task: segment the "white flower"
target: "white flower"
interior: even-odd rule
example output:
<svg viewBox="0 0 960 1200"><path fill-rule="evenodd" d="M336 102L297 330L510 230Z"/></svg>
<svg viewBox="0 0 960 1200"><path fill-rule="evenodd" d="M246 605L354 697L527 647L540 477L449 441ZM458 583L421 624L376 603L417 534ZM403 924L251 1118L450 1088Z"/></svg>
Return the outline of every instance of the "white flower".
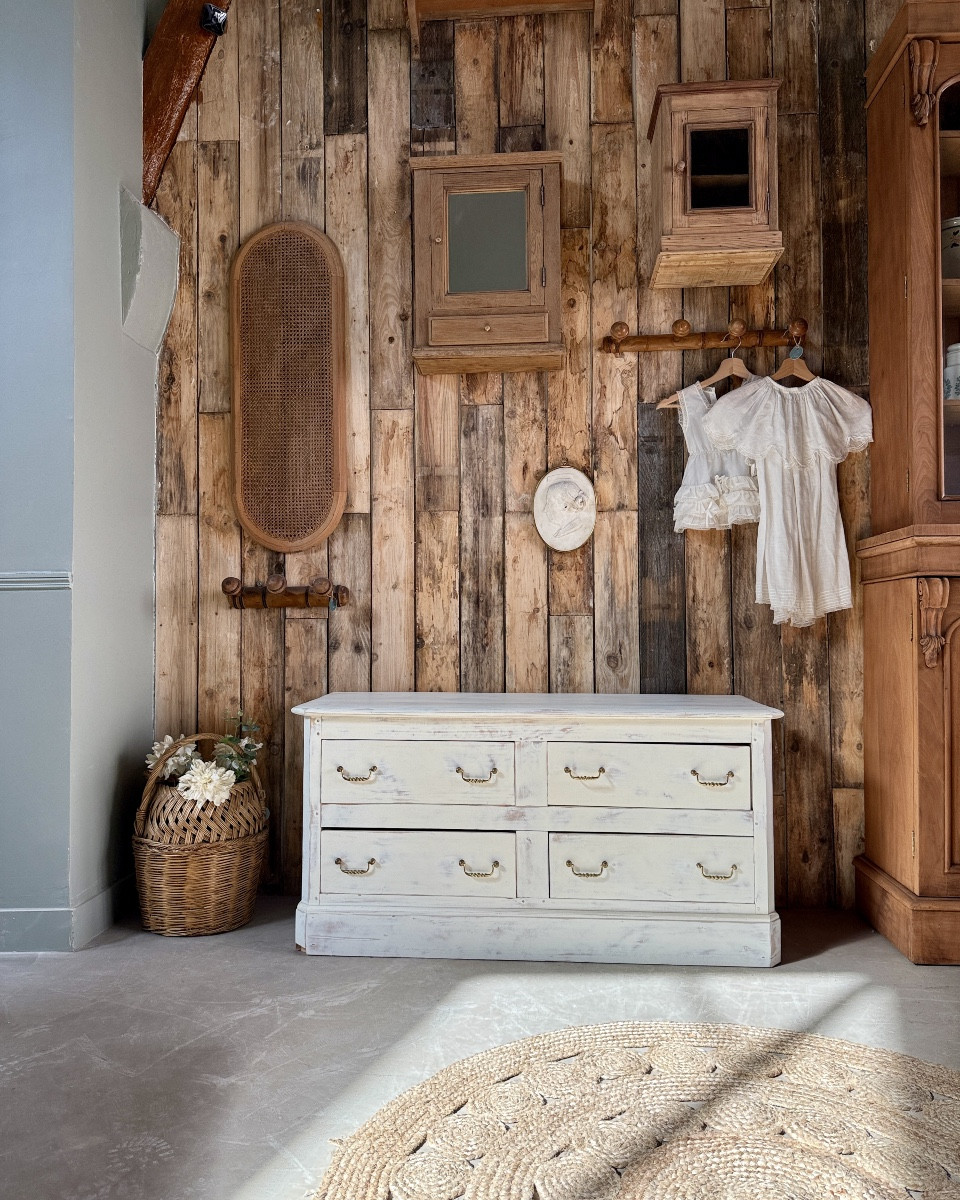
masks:
<svg viewBox="0 0 960 1200"><path fill-rule="evenodd" d="M236 778L234 772L218 766L215 763L197 759L180 779L176 787L187 799L195 801L198 811L207 800L218 806L228 799Z"/></svg>
<svg viewBox="0 0 960 1200"><path fill-rule="evenodd" d="M165 762L161 775L161 779L179 778L199 756L195 743L188 743L179 749ZM169 734L164 737L163 742L155 742L150 753L146 757L146 766L150 771L154 768L162 755L177 741L182 740L182 733L176 740Z"/></svg>

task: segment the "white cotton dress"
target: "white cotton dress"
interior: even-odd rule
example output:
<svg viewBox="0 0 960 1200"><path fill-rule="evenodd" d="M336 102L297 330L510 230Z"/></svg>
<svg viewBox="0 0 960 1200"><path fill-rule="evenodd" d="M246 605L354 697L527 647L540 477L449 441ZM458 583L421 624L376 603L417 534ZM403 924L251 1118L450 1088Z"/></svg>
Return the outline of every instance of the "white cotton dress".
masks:
<svg viewBox="0 0 960 1200"><path fill-rule="evenodd" d="M708 438L703 427L704 418L716 401L716 392L697 383L678 392L680 421L686 442L688 457L681 484L674 501L675 531L691 529L726 529L735 524L758 522L760 514L757 478L753 476L749 465L737 450L718 450Z"/></svg>
<svg viewBox="0 0 960 1200"><path fill-rule="evenodd" d="M756 465L760 499L757 557L756 600L772 606L774 622L806 627L825 614L852 606L849 561L839 509L836 465L872 441L872 412L867 401L821 377L793 389L766 378L758 378L719 399L704 418L705 433L719 450L737 450Z"/></svg>

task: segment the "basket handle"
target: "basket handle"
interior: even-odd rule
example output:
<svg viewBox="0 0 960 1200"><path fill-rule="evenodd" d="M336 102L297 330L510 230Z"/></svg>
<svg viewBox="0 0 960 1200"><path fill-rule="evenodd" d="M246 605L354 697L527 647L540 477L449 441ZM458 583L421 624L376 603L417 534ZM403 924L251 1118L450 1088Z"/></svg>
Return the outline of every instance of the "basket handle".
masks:
<svg viewBox="0 0 960 1200"><path fill-rule="evenodd" d="M185 736L173 742L161 755L148 776L140 805L135 816L134 829L136 836L142 836L146 817L146 811L166 761L184 746L194 742L208 741L217 742L222 740L224 735L220 733L198 733ZM259 795L263 798L263 786L255 763L251 763L251 778Z"/></svg>

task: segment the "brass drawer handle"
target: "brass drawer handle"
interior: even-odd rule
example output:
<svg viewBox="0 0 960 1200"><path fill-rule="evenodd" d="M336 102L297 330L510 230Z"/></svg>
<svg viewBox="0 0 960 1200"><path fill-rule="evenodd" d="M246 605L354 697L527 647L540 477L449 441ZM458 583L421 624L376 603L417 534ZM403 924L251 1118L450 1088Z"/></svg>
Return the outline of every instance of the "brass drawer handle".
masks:
<svg viewBox="0 0 960 1200"><path fill-rule="evenodd" d="M699 773L696 769L692 769L691 773L697 780L700 786L715 788L723 787L727 786L734 777L734 771L728 770L725 779L717 781L706 780L701 778Z"/></svg>
<svg viewBox="0 0 960 1200"><path fill-rule="evenodd" d="M598 770L596 774L591 775L587 774L577 774L567 765L564 770L572 779L580 781L596 780L605 774L605 767L601 766Z"/></svg>
<svg viewBox="0 0 960 1200"><path fill-rule="evenodd" d="M467 865L464 859L460 859L458 864L463 870L465 875L472 878L480 879L492 877L500 865L499 860L494 860L490 869L485 872L471 870Z"/></svg>
<svg viewBox="0 0 960 1200"><path fill-rule="evenodd" d="M583 871L578 869L571 860L566 860L565 864L577 878L600 878L608 867L609 863L605 860L601 862L600 868L597 872Z"/></svg>
<svg viewBox="0 0 960 1200"><path fill-rule="evenodd" d="M472 777L465 774L462 767L457 766L456 771L464 782L469 784L478 785L489 784L499 772L495 765L491 768L489 776L485 778L479 777Z"/></svg>
<svg viewBox="0 0 960 1200"><path fill-rule="evenodd" d="M374 765L370 767L366 775L351 775L347 774L344 767L341 765L337 767L337 771L345 781L353 783L361 783L371 781L378 771L378 767Z"/></svg>
<svg viewBox="0 0 960 1200"><path fill-rule="evenodd" d="M707 872L701 863L696 863L703 877L708 880L719 881L727 881L733 878L739 869L737 864L732 864L729 874L713 874Z"/></svg>
<svg viewBox="0 0 960 1200"><path fill-rule="evenodd" d="M357 869L350 868L344 865L342 858L336 857L335 863L339 868L342 873L352 876L362 876L369 875L376 864L376 860L372 858L369 859L365 868Z"/></svg>

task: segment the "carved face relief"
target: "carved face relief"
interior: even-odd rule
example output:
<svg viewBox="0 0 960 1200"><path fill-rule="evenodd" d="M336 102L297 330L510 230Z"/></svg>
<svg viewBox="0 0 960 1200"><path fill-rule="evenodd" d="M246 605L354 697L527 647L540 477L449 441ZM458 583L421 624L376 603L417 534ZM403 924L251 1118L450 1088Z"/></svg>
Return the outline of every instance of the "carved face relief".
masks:
<svg viewBox="0 0 960 1200"><path fill-rule="evenodd" d="M538 532L545 543L555 550L568 551L581 546L593 533L596 517L596 501L592 482L581 472L569 466L550 471L541 481L534 496L534 517Z"/></svg>

